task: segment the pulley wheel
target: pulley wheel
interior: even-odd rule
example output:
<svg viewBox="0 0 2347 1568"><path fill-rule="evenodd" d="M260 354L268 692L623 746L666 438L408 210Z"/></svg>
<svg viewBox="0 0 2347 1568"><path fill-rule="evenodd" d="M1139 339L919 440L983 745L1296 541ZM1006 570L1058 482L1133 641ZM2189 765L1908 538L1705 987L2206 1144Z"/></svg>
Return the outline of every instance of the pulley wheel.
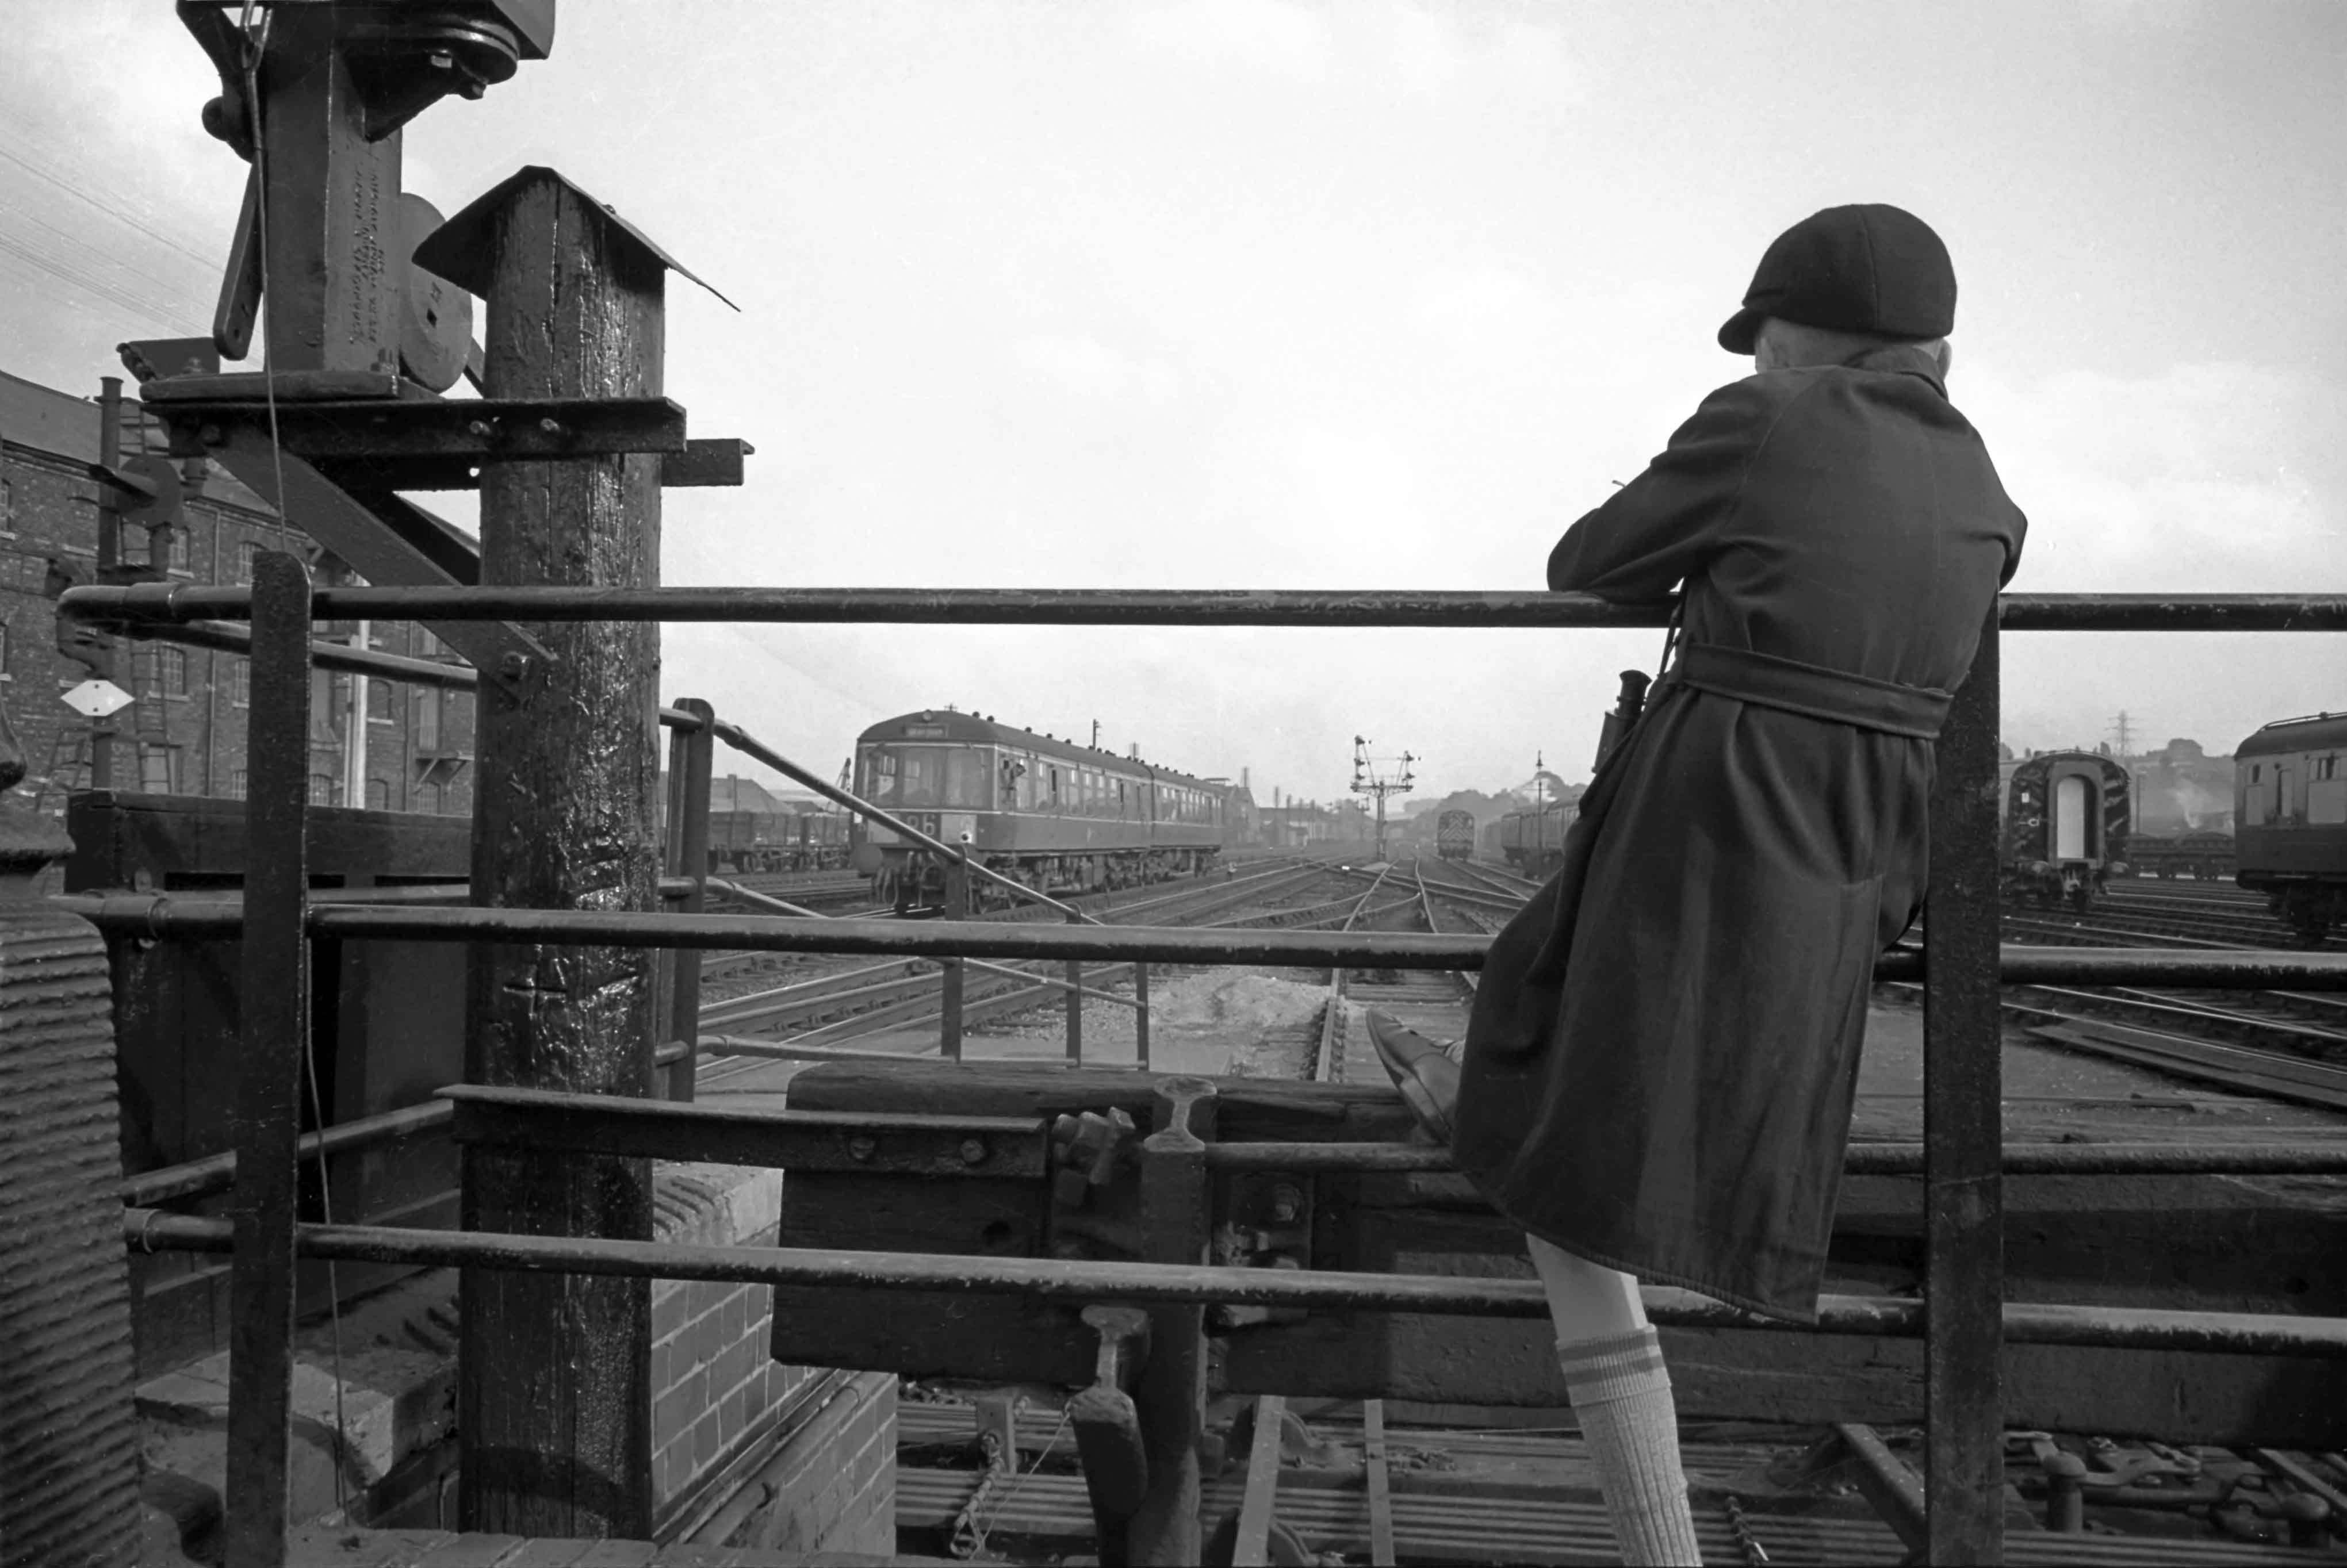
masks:
<svg viewBox="0 0 2347 1568"><path fill-rule="evenodd" d="M432 204L413 192L402 192L396 219L405 281L399 346L402 369L407 376L433 392L445 392L456 384L465 365L472 337L473 301L468 292L415 264L412 258L418 245L443 224L443 217Z"/></svg>
<svg viewBox="0 0 2347 1568"><path fill-rule="evenodd" d="M179 467L163 456L141 453L126 457L118 466L125 472L154 487L152 496L126 491L118 497L117 517L124 522L148 528L165 527L180 520L184 489Z"/></svg>

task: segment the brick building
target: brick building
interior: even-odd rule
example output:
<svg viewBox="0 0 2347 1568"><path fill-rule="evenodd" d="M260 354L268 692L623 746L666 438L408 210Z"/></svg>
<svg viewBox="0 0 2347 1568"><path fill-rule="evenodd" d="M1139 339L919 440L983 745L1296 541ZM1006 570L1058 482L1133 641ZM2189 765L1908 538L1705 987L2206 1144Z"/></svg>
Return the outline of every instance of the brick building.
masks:
<svg viewBox="0 0 2347 1568"><path fill-rule="evenodd" d="M26 795L61 815L67 792L93 784L92 724L60 701L60 694L98 672L57 651L53 591L67 578L92 579L97 552L101 405L0 372L0 698L26 753ZM311 762L313 804L455 815L470 813L474 699L467 693L321 671L313 690ZM137 700L112 718L111 787L124 792L242 797L250 665L242 656L137 641L118 647L111 679ZM297 531L282 528L272 508L218 465L186 463L185 526L163 529L169 578L207 585L247 582L256 552L289 547L309 559L321 581L352 580L340 564ZM367 645L378 651L456 662L456 656L420 625L377 621L365 627ZM134 399L122 404L122 454L163 454L164 433ZM130 562L149 561L150 530L126 525L121 553ZM350 642L361 632L356 623L321 624L319 637Z"/></svg>

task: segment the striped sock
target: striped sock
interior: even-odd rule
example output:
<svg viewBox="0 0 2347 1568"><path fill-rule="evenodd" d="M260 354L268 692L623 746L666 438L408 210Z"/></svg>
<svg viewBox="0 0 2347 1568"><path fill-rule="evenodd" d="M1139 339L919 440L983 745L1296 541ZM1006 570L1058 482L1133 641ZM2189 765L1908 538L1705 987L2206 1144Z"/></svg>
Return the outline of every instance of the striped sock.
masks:
<svg viewBox="0 0 2347 1568"><path fill-rule="evenodd" d="M1656 1333L1651 1327L1559 1347L1560 1362L1625 1564L1697 1564L1701 1563L1679 1454L1675 1405Z"/></svg>

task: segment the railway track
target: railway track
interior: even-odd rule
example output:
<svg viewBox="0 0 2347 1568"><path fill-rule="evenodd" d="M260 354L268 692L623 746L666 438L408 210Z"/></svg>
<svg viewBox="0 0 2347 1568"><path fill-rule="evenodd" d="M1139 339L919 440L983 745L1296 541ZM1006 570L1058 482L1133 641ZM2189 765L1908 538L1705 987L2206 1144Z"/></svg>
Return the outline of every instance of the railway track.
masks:
<svg viewBox="0 0 2347 1568"><path fill-rule="evenodd" d="M747 1068L764 1059L829 1060L856 1054L844 1048L856 1039L937 1021L942 1010L943 967L932 959L907 959L877 963L849 959L799 966L784 984L714 997L701 1009L701 1024L710 1054L740 1058ZM1363 897L1318 899L1336 869L1319 859L1289 860L1167 891L1163 886L1092 896L1079 905L1107 923L1304 927L1338 925L1360 913ZM1065 984L1050 965L995 965L963 959L965 1023L1006 1018L1065 999ZM1086 997L1122 1003L1112 988L1131 980L1132 965L1102 965L1082 970ZM1057 920L1051 912L1013 909L976 917L1006 920Z"/></svg>
<svg viewBox="0 0 2347 1568"><path fill-rule="evenodd" d="M2017 987L2003 999L2006 1015L2044 1043L2138 1065L2174 1077L2270 1099L2333 1110L2347 1110L2347 999L2312 992L2167 992L2128 988L2097 989ZM2261 896L2214 886L2205 891L2118 894L2089 918L2007 910L2005 938L2035 945L2177 947L2239 949L2291 946L2287 927L2266 914ZM1428 929L1493 929L1521 900L1496 897L1492 872L1460 863L1422 860L1409 864L1426 901ZM1890 987L1909 1000L1920 995L1920 986ZM1447 908L1452 926L1435 923L1438 903Z"/></svg>

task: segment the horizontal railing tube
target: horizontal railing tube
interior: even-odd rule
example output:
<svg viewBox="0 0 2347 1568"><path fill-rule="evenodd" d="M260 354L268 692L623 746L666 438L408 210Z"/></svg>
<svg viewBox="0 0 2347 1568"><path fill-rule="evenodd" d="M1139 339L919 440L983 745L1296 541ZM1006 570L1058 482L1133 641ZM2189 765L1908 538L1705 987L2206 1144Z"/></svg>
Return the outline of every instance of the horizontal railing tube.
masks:
<svg viewBox="0 0 2347 1568"><path fill-rule="evenodd" d="M463 691L477 689L479 673L469 664L414 658L321 641L313 644L311 661L316 668L359 673L412 684ZM138 639L249 655L251 638L244 626L201 620L180 622L147 620L134 631ZM661 722L670 728L690 731L702 727L698 716L682 710L662 706L658 710Z"/></svg>
<svg viewBox="0 0 2347 1568"><path fill-rule="evenodd" d="M934 958L952 957L1315 968L1347 967L1449 970L1480 969L1489 936L1264 929L1020 925L938 920L833 919L820 921L723 913L663 915L620 911L345 906L312 909L309 931L321 938L526 942L552 946L663 947ZM2347 991L2347 952L2007 947L1999 959L2004 983ZM219 939L236 937L241 927L232 909L164 895L62 895L51 902L88 919L108 935L152 939ZM1901 948L1878 957L1876 980L1913 982L1922 977L1921 950Z"/></svg>
<svg viewBox="0 0 2347 1568"><path fill-rule="evenodd" d="M2347 1175L2347 1139L2335 1143L2237 1146L2144 1143L2096 1144L2007 1143L2002 1167L2005 1175ZM1389 1143L1313 1143L1235 1142L1212 1144L1204 1159L1208 1168L1228 1172L1273 1172L1301 1174L1348 1173L1457 1173L1450 1150L1435 1146ZM1920 1176L1924 1167L1922 1143L1888 1142L1850 1143L1843 1168L1846 1175Z"/></svg>
<svg viewBox="0 0 2347 1568"><path fill-rule="evenodd" d="M773 1247L723 1246L349 1225L302 1225L297 1231L297 1255L310 1258L726 1282L1012 1296L1067 1302L1195 1302L1325 1311L1375 1311L1532 1319L1548 1317L1547 1296L1538 1280L1010 1258ZM2004 1337L2013 1343L2347 1359L2347 1319L2008 1302L2004 1310ZM1658 1325L1914 1338L1924 1330L1921 1301L1821 1296L1814 1326L1764 1318L1685 1290L1651 1286L1643 1292L1649 1317ZM127 1209L123 1232L128 1244L150 1250L230 1251L231 1221Z"/></svg>
<svg viewBox="0 0 2347 1568"><path fill-rule="evenodd" d="M440 587L318 588L313 609L318 619L702 621L1420 628L1641 628L1665 625L1669 603L1619 604L1585 593L1375 590L854 589L676 586L661 588ZM2136 631L2335 631L2347 630L2347 594L2014 594L2000 600L2001 624L2009 630ZM69 589L59 602L67 614L91 620L184 620L250 617L250 591L242 588L157 584Z"/></svg>
<svg viewBox="0 0 2347 1568"><path fill-rule="evenodd" d="M347 1122L301 1136L296 1157L302 1160L378 1147L450 1128L455 1110L448 1101L437 1099ZM236 1156L232 1150L128 1176L118 1186L123 1203L134 1208L198 1199L228 1190L233 1182ZM655 1050L656 1066L681 1060L686 1051L682 1041L669 1041Z"/></svg>

